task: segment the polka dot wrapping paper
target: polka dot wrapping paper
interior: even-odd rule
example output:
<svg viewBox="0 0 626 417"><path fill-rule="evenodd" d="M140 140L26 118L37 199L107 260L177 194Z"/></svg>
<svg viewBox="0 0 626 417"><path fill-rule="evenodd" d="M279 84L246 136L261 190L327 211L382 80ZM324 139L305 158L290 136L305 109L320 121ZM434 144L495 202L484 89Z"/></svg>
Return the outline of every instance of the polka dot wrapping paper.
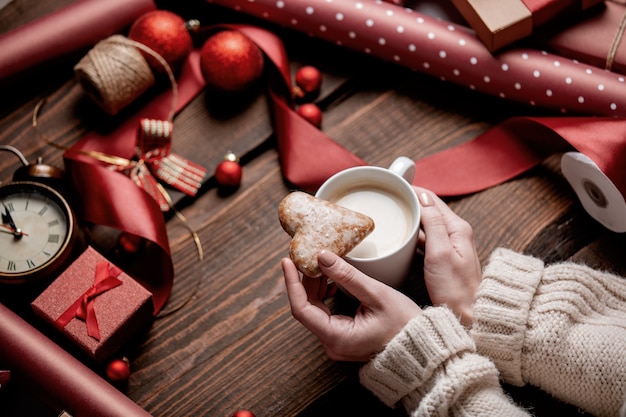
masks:
<svg viewBox="0 0 626 417"><path fill-rule="evenodd" d="M381 0L207 0L208 2L246 13L316 37L475 90L509 100L559 111L563 114L579 114L609 116L626 116L626 76L542 50L527 48L516 48L492 54L469 28Z"/></svg>

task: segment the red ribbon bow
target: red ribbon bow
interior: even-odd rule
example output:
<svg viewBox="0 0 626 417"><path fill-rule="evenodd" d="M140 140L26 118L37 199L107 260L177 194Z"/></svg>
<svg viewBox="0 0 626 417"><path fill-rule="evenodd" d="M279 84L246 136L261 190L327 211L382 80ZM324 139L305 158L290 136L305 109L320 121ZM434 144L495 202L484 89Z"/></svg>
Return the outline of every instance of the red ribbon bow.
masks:
<svg viewBox="0 0 626 417"><path fill-rule="evenodd" d="M153 197L162 211L168 211L170 207L170 199L165 190L159 184L156 178L191 196L195 196L202 184L203 179L206 173L206 169L176 154L170 152L173 124L168 121L143 118L140 122L137 136L136 159L131 160L127 165L115 166L115 170L123 172L140 187Z"/></svg>
<svg viewBox="0 0 626 417"><path fill-rule="evenodd" d="M94 308L95 298L104 293L124 283L117 278L122 272L120 269L106 261L99 261L96 265L94 284L65 311L56 321L57 326L63 328L75 317L85 321L88 335L100 341L100 332Z"/></svg>

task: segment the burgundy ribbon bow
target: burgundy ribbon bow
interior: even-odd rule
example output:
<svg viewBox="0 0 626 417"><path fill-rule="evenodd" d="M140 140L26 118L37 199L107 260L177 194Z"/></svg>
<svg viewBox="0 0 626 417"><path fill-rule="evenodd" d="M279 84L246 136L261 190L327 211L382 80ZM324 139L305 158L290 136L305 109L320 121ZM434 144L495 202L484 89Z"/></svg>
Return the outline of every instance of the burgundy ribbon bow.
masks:
<svg viewBox="0 0 626 417"><path fill-rule="evenodd" d="M63 328L75 317L85 321L88 335L100 341L100 332L95 311L95 298L104 293L124 283L117 278L122 272L120 269L105 261L101 261L96 264L96 268L94 284L65 311L56 321L56 325Z"/></svg>
<svg viewBox="0 0 626 417"><path fill-rule="evenodd" d="M158 183L158 179L191 196L196 195L206 174L206 169L201 166L190 161L179 155L171 153L171 143L173 124L168 121L144 118L140 122L137 135L136 158L123 165L115 165L114 169L122 172L153 197L162 211L168 211L170 207L170 199L165 190Z"/></svg>

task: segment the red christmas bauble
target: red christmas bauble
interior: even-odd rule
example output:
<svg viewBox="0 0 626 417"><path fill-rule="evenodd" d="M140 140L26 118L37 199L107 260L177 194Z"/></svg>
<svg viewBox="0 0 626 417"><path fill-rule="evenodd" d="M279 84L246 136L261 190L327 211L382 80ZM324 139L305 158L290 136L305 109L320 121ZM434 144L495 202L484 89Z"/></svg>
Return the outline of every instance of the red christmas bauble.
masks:
<svg viewBox="0 0 626 417"><path fill-rule="evenodd" d="M322 123L322 113L318 106L312 103L305 103L298 107L297 112L300 115L312 124L318 128L320 128Z"/></svg>
<svg viewBox="0 0 626 417"><path fill-rule="evenodd" d="M216 33L207 39L200 50L200 65L202 74L209 88L225 93L241 93L251 88L260 78L263 72L264 64L264 57L257 45L241 32L236 30L225 30Z"/></svg>
<svg viewBox="0 0 626 417"><path fill-rule="evenodd" d="M234 154L229 153L221 163L217 166L214 174L217 182L220 186L227 187L237 187L241 184L242 176L242 168Z"/></svg>
<svg viewBox="0 0 626 417"><path fill-rule="evenodd" d="M139 236L123 231L118 235L117 242L117 248L125 254L132 255L137 253L144 248L145 244L145 240Z"/></svg>
<svg viewBox="0 0 626 417"><path fill-rule="evenodd" d="M193 47L192 39L185 22L182 17L172 12L164 10L155 10L144 14L134 21L129 31L129 38L146 46L158 53L168 64L174 70L178 69L190 53ZM156 72L165 72L164 68L156 59L146 52L142 51L142 53L147 60L151 67Z"/></svg>
<svg viewBox="0 0 626 417"><path fill-rule="evenodd" d="M109 362L106 368L106 375L109 381L116 383L126 383L130 376L130 367L128 361L123 359L114 359L110 362Z"/></svg>
<svg viewBox="0 0 626 417"><path fill-rule="evenodd" d="M300 97L309 96L318 94L321 87L322 79L322 74L315 66L303 66L295 73L296 95Z"/></svg>
<svg viewBox="0 0 626 417"><path fill-rule="evenodd" d="M255 414L247 410L238 410L231 416L234 417L256 417Z"/></svg>

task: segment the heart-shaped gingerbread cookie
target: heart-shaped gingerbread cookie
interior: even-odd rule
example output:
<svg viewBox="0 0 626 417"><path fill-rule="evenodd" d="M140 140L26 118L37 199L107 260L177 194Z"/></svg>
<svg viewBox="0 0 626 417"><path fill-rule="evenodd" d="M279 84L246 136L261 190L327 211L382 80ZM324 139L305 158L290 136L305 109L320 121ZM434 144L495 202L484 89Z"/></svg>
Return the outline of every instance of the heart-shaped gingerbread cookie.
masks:
<svg viewBox="0 0 626 417"><path fill-rule="evenodd" d="M294 191L284 197L279 206L279 220L282 227L292 238L289 249L289 255L299 270L308 277L320 277L322 273L318 265L317 256L323 249L331 251L340 256L344 256L349 252L374 230L374 222L370 217L325 200L320 199L301 191Z"/></svg>

